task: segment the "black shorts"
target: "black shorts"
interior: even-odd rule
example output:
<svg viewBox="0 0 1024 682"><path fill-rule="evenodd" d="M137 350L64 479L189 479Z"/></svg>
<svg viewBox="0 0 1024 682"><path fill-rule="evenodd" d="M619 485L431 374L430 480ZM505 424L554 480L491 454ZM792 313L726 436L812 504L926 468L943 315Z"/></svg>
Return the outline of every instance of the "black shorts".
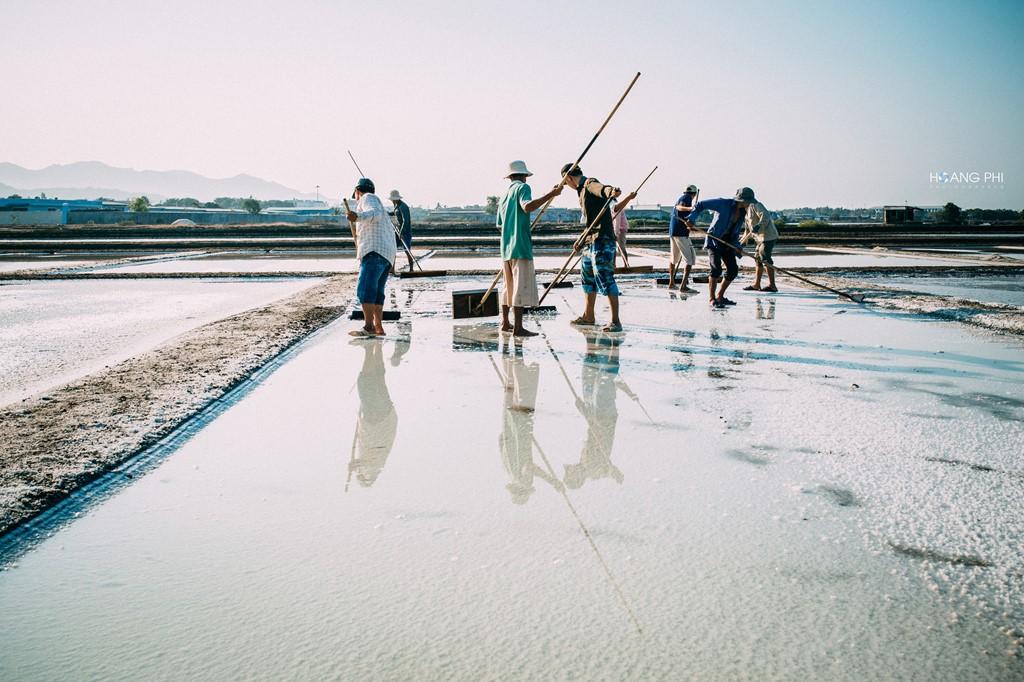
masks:
<svg viewBox="0 0 1024 682"><path fill-rule="evenodd" d="M716 279L722 278L723 270L723 263L725 270L725 280L730 282L734 280L738 274L738 267L736 255L733 251L724 246L719 248L709 248L710 273L710 277Z"/></svg>

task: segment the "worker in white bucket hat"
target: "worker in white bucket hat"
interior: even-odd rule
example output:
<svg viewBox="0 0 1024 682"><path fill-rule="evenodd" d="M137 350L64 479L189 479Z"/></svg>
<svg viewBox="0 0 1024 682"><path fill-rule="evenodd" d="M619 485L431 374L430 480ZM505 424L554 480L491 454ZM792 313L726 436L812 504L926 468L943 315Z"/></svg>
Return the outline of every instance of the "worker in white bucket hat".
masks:
<svg viewBox="0 0 1024 682"><path fill-rule="evenodd" d="M524 308L536 306L539 301L533 255L530 213L560 194L563 186L559 184L542 197L532 200L532 190L525 180L532 175L522 159L510 162L506 176L512 183L498 204L495 223L501 232L501 248L504 278L504 286L501 310L502 314L501 332L511 332L518 337L536 336L535 332L526 331L522 325ZM514 325L509 319L510 308L514 313Z"/></svg>

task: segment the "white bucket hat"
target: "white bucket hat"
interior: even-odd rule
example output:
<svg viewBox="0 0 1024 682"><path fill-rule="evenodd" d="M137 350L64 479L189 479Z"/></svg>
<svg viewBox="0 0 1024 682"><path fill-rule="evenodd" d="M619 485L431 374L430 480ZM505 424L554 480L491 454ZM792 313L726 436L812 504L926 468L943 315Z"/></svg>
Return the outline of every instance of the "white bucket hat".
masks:
<svg viewBox="0 0 1024 682"><path fill-rule="evenodd" d="M521 175L530 176L533 174L528 170L524 161L520 160L516 160L509 163L509 171L505 177L507 178L513 175Z"/></svg>
<svg viewBox="0 0 1024 682"><path fill-rule="evenodd" d="M396 188L395 190L391 190L389 195L389 199L393 201L398 201L402 200L400 193Z"/></svg>

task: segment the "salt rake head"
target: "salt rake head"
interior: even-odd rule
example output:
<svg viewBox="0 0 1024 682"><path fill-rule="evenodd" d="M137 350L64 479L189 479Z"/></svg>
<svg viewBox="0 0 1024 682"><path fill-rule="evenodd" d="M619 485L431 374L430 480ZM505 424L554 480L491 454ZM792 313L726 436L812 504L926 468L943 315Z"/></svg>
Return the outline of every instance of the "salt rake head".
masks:
<svg viewBox="0 0 1024 682"><path fill-rule="evenodd" d="M540 306L528 307L524 309L524 313L530 315L534 315L538 314L542 315L551 314L557 314L557 308L553 305L542 305Z"/></svg>
<svg viewBox="0 0 1024 682"><path fill-rule="evenodd" d="M452 311L454 319L459 319L497 316L499 312L498 305L498 296L493 291L481 305L481 301L487 290L483 289L476 289L472 290L452 291Z"/></svg>

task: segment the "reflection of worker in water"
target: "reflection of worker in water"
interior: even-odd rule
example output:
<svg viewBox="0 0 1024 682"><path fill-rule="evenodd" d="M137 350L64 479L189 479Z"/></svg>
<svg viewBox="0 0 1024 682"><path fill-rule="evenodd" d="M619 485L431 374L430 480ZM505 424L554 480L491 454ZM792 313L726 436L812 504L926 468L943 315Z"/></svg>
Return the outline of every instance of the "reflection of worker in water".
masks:
<svg viewBox="0 0 1024 682"><path fill-rule="evenodd" d="M775 309L776 303L774 298L768 299L767 307L765 308L761 298L756 298L756 319L766 319L770 320L775 318Z"/></svg>
<svg viewBox="0 0 1024 682"><path fill-rule="evenodd" d="M379 340L359 342L364 351L363 365L357 380L357 388L360 404L349 469L349 478L354 473L361 486L371 487L377 479L391 451L396 435L398 418L385 381L385 366L383 356L383 342Z"/></svg>
<svg viewBox="0 0 1024 682"><path fill-rule="evenodd" d="M620 388L629 393L628 388L618 382L619 362L619 349L622 339L591 331L578 329L585 336L587 343L582 369L582 382L581 395L577 397L576 406L587 422L587 435L582 449L579 463L565 466L564 482L566 486L573 489L580 488L586 480L598 480L604 478L611 478L621 484L625 476L611 461L618 414L616 403L616 392Z"/></svg>
<svg viewBox="0 0 1024 682"><path fill-rule="evenodd" d="M533 457L534 415L539 379L539 364L524 362L520 349L517 354L502 356L502 371L505 383L504 392L503 429L499 437L499 446L503 463L511 479L506 487L515 504L524 504L535 490L533 483L535 477L539 477L557 489L563 488L561 482L535 463Z"/></svg>

